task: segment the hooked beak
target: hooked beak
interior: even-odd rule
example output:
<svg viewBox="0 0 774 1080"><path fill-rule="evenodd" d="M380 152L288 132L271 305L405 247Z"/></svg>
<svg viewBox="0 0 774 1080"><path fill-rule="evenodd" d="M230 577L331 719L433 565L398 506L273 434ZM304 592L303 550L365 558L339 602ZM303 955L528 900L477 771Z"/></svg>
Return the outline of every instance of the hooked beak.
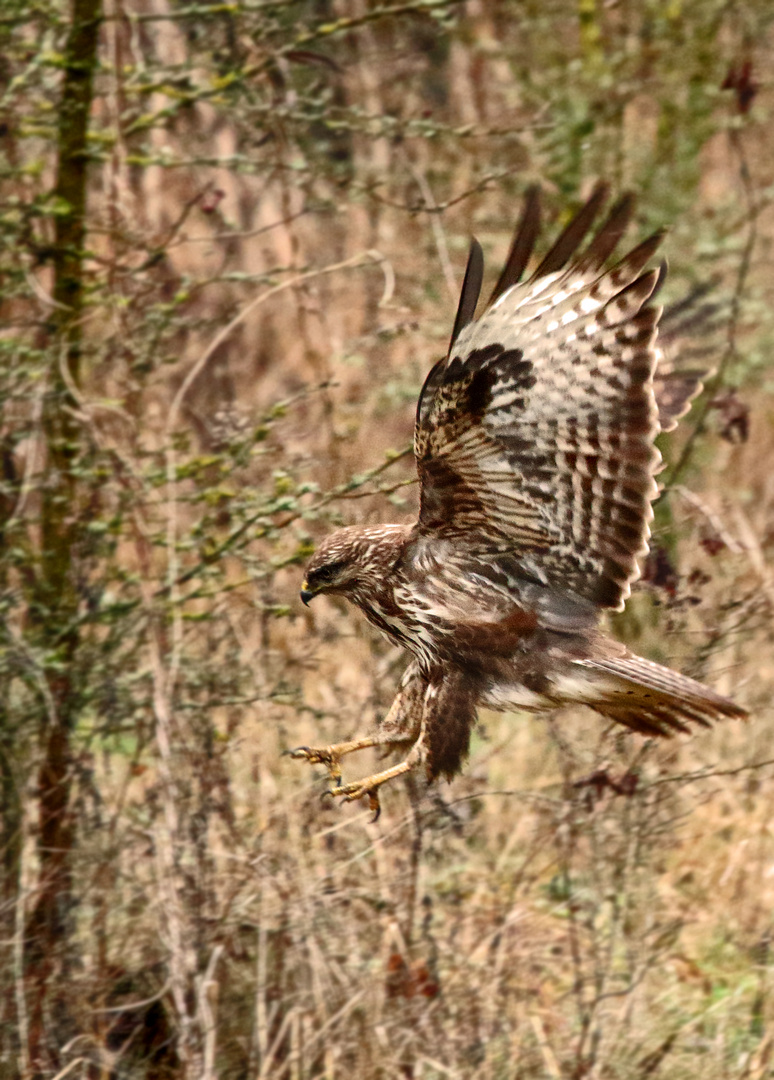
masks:
<svg viewBox="0 0 774 1080"><path fill-rule="evenodd" d="M300 597L304 605L307 606L316 594L307 587L307 583L305 580L302 584L302 588L300 593Z"/></svg>

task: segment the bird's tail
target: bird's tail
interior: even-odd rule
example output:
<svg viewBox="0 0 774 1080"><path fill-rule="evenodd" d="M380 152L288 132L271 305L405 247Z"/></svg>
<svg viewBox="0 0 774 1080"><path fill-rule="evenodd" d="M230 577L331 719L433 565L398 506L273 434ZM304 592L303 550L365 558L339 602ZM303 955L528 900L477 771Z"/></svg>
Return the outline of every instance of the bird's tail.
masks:
<svg viewBox="0 0 774 1080"><path fill-rule="evenodd" d="M694 725L709 727L716 721L725 718L744 719L748 714L746 710L698 682L660 665L627 652L623 655L583 660L577 662L607 676L604 693L591 703L594 709L614 721L642 734L666 736L687 731Z"/></svg>

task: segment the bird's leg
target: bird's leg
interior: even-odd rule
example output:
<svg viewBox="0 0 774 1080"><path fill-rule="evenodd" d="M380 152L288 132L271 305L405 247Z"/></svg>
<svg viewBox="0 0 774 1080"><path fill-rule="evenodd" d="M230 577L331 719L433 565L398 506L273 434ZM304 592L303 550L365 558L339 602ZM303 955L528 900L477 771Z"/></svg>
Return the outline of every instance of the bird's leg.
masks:
<svg viewBox="0 0 774 1080"><path fill-rule="evenodd" d="M450 778L459 770L462 759L468 752L470 733L476 717L477 684L463 671L435 671L411 684L401 716L403 732L411 731L413 745L404 761L364 779L332 790L330 794L347 802L367 797L376 821L379 815L379 790L382 785L420 765L424 768L429 782L440 774Z"/></svg>
<svg viewBox="0 0 774 1080"><path fill-rule="evenodd" d="M326 766L331 780L339 787L341 780L341 758L350 753L371 747L382 746L389 747L408 740L410 736L399 737L392 735L378 733L372 736L367 736L336 744L332 744L325 747L313 747L301 746L285 752L288 757L305 760L311 764L322 764Z"/></svg>
<svg viewBox="0 0 774 1080"><path fill-rule="evenodd" d="M416 743L421 734L423 700L428 681L420 672L416 662L412 662L404 673L399 690L387 715L384 719L377 733L345 742L317 748L303 746L286 752L291 757L325 765L335 786L330 795L341 795L348 801L371 794L364 788L358 795L353 792L362 785L357 784L341 787L341 758L347 754L370 747L383 747L388 748L407 743ZM412 767L404 762L361 782L365 785L378 780L373 786L374 791L382 783L406 771Z"/></svg>
<svg viewBox="0 0 774 1080"><path fill-rule="evenodd" d="M361 780L342 786L338 786L328 791L328 795L332 797L340 797L346 802L354 801L364 798L368 798L370 808L374 815L372 823L379 818L381 810L379 798L379 788L384 784L408 772L416 766L422 759L422 748L419 739L405 760L382 771Z"/></svg>

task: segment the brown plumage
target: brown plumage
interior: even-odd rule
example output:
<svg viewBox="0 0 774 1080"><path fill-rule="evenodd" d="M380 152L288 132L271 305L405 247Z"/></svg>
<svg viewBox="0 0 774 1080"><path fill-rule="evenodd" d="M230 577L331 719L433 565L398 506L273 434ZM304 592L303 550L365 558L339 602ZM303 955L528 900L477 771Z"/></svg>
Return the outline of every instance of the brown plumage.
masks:
<svg viewBox="0 0 774 1080"><path fill-rule="evenodd" d="M582 702L627 728L650 735L667 735L722 718L746 716L743 709L695 681L636 656L596 628L602 609L622 610L647 549L660 456L653 443L658 432L672 429L701 386L701 371L655 373L659 357L655 342L661 309L649 302L665 271L647 268L663 235L649 237L609 269L603 269L632 218L632 197L620 199L584 250L579 250L607 196L601 184L525 283L520 282L539 232L539 198L530 191L508 260L482 316L474 319L483 277L483 255L473 241L448 354L429 372L416 409L415 452L420 482L420 516L414 524L340 529L322 543L307 569L301 599L328 592L346 596L393 641L413 654L396 699L378 734L337 746L293 751L294 756L325 763L339 782L341 756L365 746L409 744L405 761L363 781L335 789L348 800L368 796L377 808L379 785L417 765L423 766L429 779L458 772L466 754L477 708L546 710Z"/></svg>

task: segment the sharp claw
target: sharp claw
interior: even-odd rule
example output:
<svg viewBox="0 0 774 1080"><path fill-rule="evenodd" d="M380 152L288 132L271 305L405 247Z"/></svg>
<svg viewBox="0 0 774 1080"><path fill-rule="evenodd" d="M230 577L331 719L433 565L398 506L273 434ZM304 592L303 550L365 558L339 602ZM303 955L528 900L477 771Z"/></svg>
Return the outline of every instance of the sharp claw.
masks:
<svg viewBox="0 0 774 1080"><path fill-rule="evenodd" d="M283 756L288 756L292 758L305 760L311 764L323 764L332 771L337 767L337 761L334 755L323 749L312 748L307 746L301 746L283 752Z"/></svg>
<svg viewBox="0 0 774 1080"><path fill-rule="evenodd" d="M311 748L307 746L300 746L295 748L286 750L282 752L281 756L287 756L293 758L302 758L307 756L311 752Z"/></svg>
<svg viewBox="0 0 774 1080"><path fill-rule="evenodd" d="M341 758L346 754L375 745L373 738L365 738L346 743L320 748L302 746L284 752L288 757L304 759L311 764L323 764L328 770L329 785L321 797L339 798L346 803L367 798L372 815L371 824L377 823L381 813L379 790L381 785L410 770L414 764L414 760L408 760L360 781L344 785L342 781Z"/></svg>
<svg viewBox="0 0 774 1080"><path fill-rule="evenodd" d="M357 783L352 784L343 787L340 782L335 789L328 789L324 794L333 798L340 797L345 802L357 801L368 797L369 807L373 814L370 824L374 823L379 819L381 812L380 802L377 789L372 789Z"/></svg>

